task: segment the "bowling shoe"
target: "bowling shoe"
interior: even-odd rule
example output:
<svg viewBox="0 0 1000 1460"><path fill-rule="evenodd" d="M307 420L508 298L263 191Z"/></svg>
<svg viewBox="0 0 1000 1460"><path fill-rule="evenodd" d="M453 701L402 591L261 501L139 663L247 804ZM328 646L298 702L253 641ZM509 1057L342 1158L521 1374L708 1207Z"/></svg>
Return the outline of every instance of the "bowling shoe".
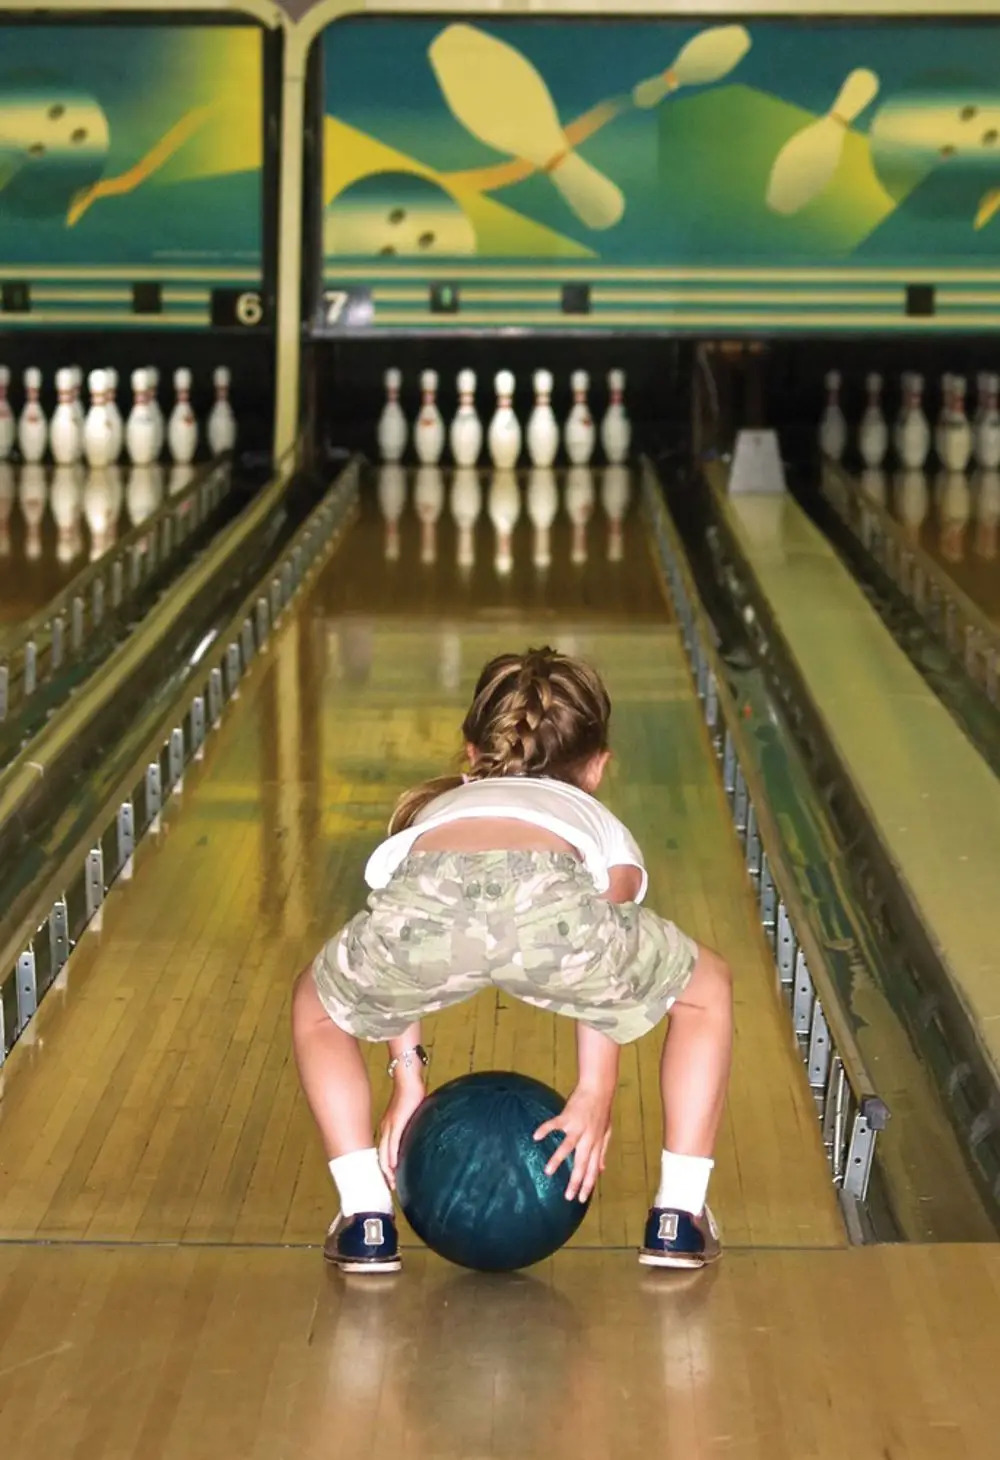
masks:
<svg viewBox="0 0 1000 1460"><path fill-rule="evenodd" d="M682 1211L655 1207L651 1208L647 1219L643 1245L639 1252L639 1263L647 1266L679 1268L700 1268L721 1258L722 1249L719 1232L710 1208L706 1205L698 1217Z"/></svg>
<svg viewBox="0 0 1000 1460"><path fill-rule="evenodd" d="M398 1235L394 1217L390 1214L378 1213L359 1213L350 1217L339 1214L329 1228L323 1247L324 1258L345 1273L390 1273L399 1271L402 1266L398 1248Z"/></svg>

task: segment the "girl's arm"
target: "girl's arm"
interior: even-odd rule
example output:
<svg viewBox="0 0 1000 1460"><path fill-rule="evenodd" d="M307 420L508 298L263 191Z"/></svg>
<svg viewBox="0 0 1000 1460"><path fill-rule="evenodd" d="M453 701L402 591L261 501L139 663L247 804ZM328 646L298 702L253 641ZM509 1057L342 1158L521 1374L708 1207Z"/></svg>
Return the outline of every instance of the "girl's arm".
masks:
<svg viewBox="0 0 1000 1460"><path fill-rule="evenodd" d="M426 1096L426 1087L423 1067L417 1059L408 1067L402 1063L397 1067L392 1078L393 1090L385 1112L380 1123L378 1147L380 1164L391 1188L395 1188L395 1170L398 1163L399 1143L407 1124ZM419 1021L410 1026L402 1035L387 1041L390 1061L421 1043L421 1027Z"/></svg>

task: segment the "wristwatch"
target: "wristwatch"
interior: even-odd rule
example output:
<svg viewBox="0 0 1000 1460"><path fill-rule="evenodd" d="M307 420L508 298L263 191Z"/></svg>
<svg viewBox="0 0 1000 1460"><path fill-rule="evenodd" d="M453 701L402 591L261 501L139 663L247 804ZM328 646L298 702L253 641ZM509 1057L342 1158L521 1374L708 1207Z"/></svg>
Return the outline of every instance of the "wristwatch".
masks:
<svg viewBox="0 0 1000 1460"><path fill-rule="evenodd" d="M401 1065L408 1070L417 1062L426 1067L429 1063L428 1054L422 1045L418 1045L403 1051L389 1062L387 1072L390 1078L394 1076L396 1069Z"/></svg>

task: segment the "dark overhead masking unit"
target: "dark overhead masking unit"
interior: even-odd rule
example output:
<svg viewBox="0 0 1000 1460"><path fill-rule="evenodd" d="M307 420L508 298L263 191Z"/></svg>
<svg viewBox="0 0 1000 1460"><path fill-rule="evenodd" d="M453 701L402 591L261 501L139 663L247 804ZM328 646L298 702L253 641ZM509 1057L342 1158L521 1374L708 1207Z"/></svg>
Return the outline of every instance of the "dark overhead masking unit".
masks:
<svg viewBox="0 0 1000 1460"><path fill-rule="evenodd" d="M584 315L589 314L591 309L590 292L590 285L586 283L571 283L562 285L561 294L561 309L563 314Z"/></svg>
<svg viewBox="0 0 1000 1460"><path fill-rule="evenodd" d="M459 287L452 283L432 283L430 287L429 307L432 314L458 314L460 307L460 294Z"/></svg>
<svg viewBox="0 0 1000 1460"><path fill-rule="evenodd" d="M911 317L930 317L936 314L935 286L926 284L908 285L906 289L906 316Z"/></svg>

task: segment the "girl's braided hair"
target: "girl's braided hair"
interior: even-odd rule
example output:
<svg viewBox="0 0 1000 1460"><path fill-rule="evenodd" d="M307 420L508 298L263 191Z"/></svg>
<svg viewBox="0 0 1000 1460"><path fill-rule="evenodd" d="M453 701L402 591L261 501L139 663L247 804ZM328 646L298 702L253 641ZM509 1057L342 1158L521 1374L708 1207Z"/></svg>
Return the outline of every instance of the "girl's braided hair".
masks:
<svg viewBox="0 0 1000 1460"><path fill-rule="evenodd" d="M607 750L611 703L600 676L586 663L547 647L497 656L483 668L462 727L463 738L475 753L466 779L475 780L507 776L546 776L574 783L595 755ZM438 777L404 793L396 805L389 827L390 834L407 828L430 801L461 784L463 777Z"/></svg>

